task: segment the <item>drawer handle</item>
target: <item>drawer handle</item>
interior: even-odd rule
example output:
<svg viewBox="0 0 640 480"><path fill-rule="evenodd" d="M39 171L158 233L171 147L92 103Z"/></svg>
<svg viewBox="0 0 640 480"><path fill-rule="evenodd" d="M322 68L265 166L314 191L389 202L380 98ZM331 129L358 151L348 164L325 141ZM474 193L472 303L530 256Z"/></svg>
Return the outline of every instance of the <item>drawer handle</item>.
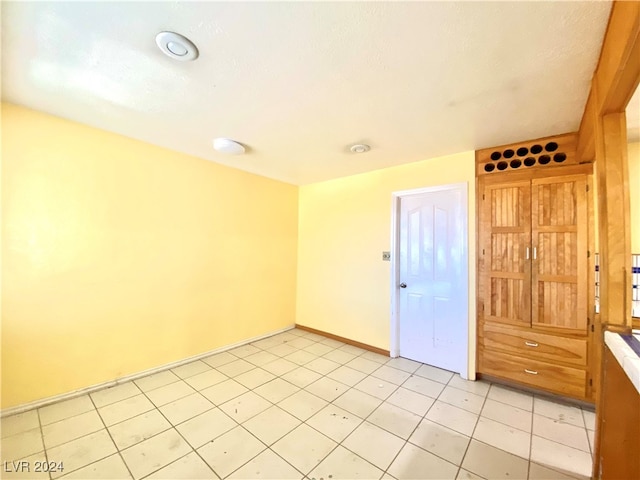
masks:
<svg viewBox="0 0 640 480"><path fill-rule="evenodd" d="M525 341L525 345L531 347L538 347L538 343L533 342Z"/></svg>
<svg viewBox="0 0 640 480"><path fill-rule="evenodd" d="M524 372L528 374L535 375L539 374L538 373L537 371L532 370L524 369Z"/></svg>

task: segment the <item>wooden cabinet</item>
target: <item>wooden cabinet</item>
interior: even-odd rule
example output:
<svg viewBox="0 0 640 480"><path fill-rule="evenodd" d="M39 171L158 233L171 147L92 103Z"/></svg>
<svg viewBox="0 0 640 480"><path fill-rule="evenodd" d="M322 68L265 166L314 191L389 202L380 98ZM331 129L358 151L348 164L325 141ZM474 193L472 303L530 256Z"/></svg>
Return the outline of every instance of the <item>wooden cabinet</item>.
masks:
<svg viewBox="0 0 640 480"><path fill-rule="evenodd" d="M557 363L543 362L524 356L517 356L487 349L483 352L482 361L482 368L484 372L493 376L503 378L571 397L583 398L585 390L586 370L564 366Z"/></svg>
<svg viewBox="0 0 640 480"><path fill-rule="evenodd" d="M478 282L478 369L479 373L563 395L583 399L590 398L589 382L588 261L588 206L586 173L555 175L561 168L528 174L508 175L480 178L478 184L479 241Z"/></svg>

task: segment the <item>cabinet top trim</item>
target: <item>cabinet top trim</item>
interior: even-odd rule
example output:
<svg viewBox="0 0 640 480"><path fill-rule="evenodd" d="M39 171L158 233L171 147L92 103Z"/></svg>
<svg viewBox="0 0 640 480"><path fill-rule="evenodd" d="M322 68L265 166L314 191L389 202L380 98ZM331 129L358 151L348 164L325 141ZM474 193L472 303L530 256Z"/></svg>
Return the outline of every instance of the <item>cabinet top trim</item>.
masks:
<svg viewBox="0 0 640 480"><path fill-rule="evenodd" d="M489 175L482 175L477 177L478 185L491 185L496 184L505 185L510 183L530 181L536 179L574 175L591 175L593 172L593 164L589 163L584 164L564 165L546 169L533 169L521 171L513 171L500 173Z"/></svg>
<svg viewBox="0 0 640 480"><path fill-rule="evenodd" d="M476 177L502 175L506 173L525 171L536 171L552 169L567 165L574 165L578 163L576 154L577 138L577 133L563 134L484 149L476 151Z"/></svg>

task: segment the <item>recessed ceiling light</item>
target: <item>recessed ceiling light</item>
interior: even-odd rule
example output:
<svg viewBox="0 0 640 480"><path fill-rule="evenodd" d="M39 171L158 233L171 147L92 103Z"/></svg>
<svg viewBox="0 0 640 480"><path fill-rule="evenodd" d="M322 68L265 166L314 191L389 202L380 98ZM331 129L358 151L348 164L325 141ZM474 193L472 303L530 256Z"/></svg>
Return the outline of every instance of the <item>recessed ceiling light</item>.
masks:
<svg viewBox="0 0 640 480"><path fill-rule="evenodd" d="M353 153L364 153L370 150L370 146L365 144L356 144L350 147L350 151Z"/></svg>
<svg viewBox="0 0 640 480"><path fill-rule="evenodd" d="M213 146L216 151L223 153L236 155L245 153L245 147L241 144L233 140L226 138L217 138L213 140Z"/></svg>
<svg viewBox="0 0 640 480"><path fill-rule="evenodd" d="M160 32L156 37L156 42L161 51L170 57L180 61L188 61L195 60L199 54L197 47L187 38L179 34L172 32Z"/></svg>

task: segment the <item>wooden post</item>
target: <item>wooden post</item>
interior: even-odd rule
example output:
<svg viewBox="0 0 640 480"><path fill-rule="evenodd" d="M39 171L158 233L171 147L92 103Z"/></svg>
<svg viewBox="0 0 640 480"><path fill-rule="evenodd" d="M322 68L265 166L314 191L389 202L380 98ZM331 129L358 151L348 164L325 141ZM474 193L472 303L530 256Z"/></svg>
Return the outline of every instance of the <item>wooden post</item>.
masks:
<svg viewBox="0 0 640 480"><path fill-rule="evenodd" d="M625 114L622 112L603 115L600 121L596 122L596 165L599 199L599 237L601 280L600 290L601 294L600 314L603 325L613 330L625 331L631 328L631 299L629 293L631 282L630 260L631 256L630 221L630 204L628 178L626 123Z"/></svg>

